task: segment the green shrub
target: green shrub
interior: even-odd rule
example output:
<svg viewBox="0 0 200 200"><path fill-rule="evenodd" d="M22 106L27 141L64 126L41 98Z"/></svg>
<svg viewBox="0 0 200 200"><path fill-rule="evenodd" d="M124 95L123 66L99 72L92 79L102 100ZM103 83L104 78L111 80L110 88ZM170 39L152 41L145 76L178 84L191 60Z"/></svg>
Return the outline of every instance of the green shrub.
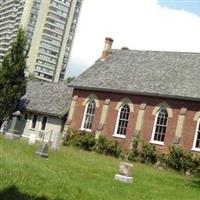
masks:
<svg viewBox="0 0 200 200"><path fill-rule="evenodd" d="M184 151L183 157L182 160L182 169L184 172L188 171L188 170L192 172L193 170L194 172L195 166L193 155L192 153L188 151Z"/></svg>
<svg viewBox="0 0 200 200"><path fill-rule="evenodd" d="M180 147L174 146L173 145L170 149L168 160L167 162L168 166L178 171L182 170L183 168L182 160L183 158L183 151Z"/></svg>
<svg viewBox="0 0 200 200"><path fill-rule="evenodd" d="M200 178L200 157L198 156L199 157L195 157L193 161L194 165L194 168L193 173L196 177Z"/></svg>
<svg viewBox="0 0 200 200"><path fill-rule="evenodd" d="M75 147L77 147L83 150L91 151L94 150L99 153L101 153L107 155L113 156L117 158L122 157L123 155L123 153L116 140L107 140L104 135L100 135L98 139L96 141L94 134L86 132L87 131L82 131L70 129L68 130L63 143L65 145L71 145Z"/></svg>
<svg viewBox="0 0 200 200"><path fill-rule="evenodd" d="M95 145L95 139L94 134L85 132L84 132L79 135L81 136L75 137L75 138L72 143L74 147L75 146L78 147L83 150L92 151Z"/></svg>
<svg viewBox="0 0 200 200"><path fill-rule="evenodd" d="M167 163L168 166L178 171L184 171L184 172L188 170L193 171L195 167L194 159L193 158L193 154L191 152L185 151L180 147L176 146L172 146L170 149L170 150Z"/></svg>
<svg viewBox="0 0 200 200"><path fill-rule="evenodd" d="M157 158L159 162L160 160L160 163L167 164L168 158L169 157L165 154L161 153L162 154L158 154Z"/></svg>
<svg viewBox="0 0 200 200"><path fill-rule="evenodd" d="M113 156L117 158L122 157L123 155L121 148L119 146L117 141L112 140L108 140L107 143L107 147L105 151L105 154L108 155Z"/></svg>
<svg viewBox="0 0 200 200"><path fill-rule="evenodd" d="M97 140L95 145L94 150L98 153L105 154L105 150L107 147L107 141L104 135L100 135Z"/></svg>
<svg viewBox="0 0 200 200"><path fill-rule="evenodd" d="M63 139L63 145L67 146L71 145L72 142L74 138L79 136L80 135L80 131L79 130L69 129L68 129L66 134Z"/></svg>
<svg viewBox="0 0 200 200"><path fill-rule="evenodd" d="M81 149L89 151L93 151L92 150L95 145L95 139L94 134L93 134L89 132L77 130L69 129L67 132L66 136L65 136L63 144L66 145L72 145Z"/></svg>
<svg viewBox="0 0 200 200"><path fill-rule="evenodd" d="M200 166L198 166L194 171L194 176L195 176L200 179Z"/></svg>
<svg viewBox="0 0 200 200"><path fill-rule="evenodd" d="M95 134L84 132L82 133L78 136L75 137L72 142L72 145L79 148L83 150L92 151L95 145L95 141L96 143L94 135Z"/></svg>
<svg viewBox="0 0 200 200"><path fill-rule="evenodd" d="M173 145L170 149L169 155L168 162L167 161L168 166L178 171L182 170L182 164L183 150L181 148L174 146Z"/></svg>
<svg viewBox="0 0 200 200"><path fill-rule="evenodd" d="M101 153L107 155L113 156L117 158L122 157L123 154L121 149L118 144L117 141L112 140L108 140L104 137L106 136L100 135L96 142L96 144L94 148L95 151L99 153Z"/></svg>
<svg viewBox="0 0 200 200"><path fill-rule="evenodd" d="M137 158L139 154L138 149L139 139L137 136L133 141L131 149L128 155L127 159L131 161L137 161Z"/></svg>
<svg viewBox="0 0 200 200"><path fill-rule="evenodd" d="M157 156L155 146L154 146L151 144L144 144L143 142L142 147L141 158L141 162L146 163L150 163L155 164L157 161Z"/></svg>

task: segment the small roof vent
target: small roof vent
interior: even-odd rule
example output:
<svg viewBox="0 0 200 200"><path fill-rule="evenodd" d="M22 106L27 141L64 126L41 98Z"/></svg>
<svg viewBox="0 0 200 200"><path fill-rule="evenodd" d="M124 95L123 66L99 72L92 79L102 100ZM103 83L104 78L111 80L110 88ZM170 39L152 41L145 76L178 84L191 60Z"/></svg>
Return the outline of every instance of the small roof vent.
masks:
<svg viewBox="0 0 200 200"><path fill-rule="evenodd" d="M125 50L129 50L129 48L127 47L123 47L120 49Z"/></svg>

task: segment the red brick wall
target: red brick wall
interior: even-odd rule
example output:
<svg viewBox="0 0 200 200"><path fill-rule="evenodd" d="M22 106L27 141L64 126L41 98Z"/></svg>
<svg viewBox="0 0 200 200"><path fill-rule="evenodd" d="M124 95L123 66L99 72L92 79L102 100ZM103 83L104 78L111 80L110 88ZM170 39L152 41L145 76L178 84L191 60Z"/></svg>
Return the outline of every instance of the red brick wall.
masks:
<svg viewBox="0 0 200 200"><path fill-rule="evenodd" d="M186 116L182 134L181 145L186 149L191 149L192 147L196 126L196 121L193 121L194 116L200 107L200 103L198 102L182 100L178 100L166 98L159 98L143 96L142 95L118 94L106 92L100 92L81 90L75 89L73 96L78 95L78 99L76 102L75 112L74 116L70 125L71 128L80 129L84 113L85 107L83 104L84 101L89 95L94 94L98 97L99 101L99 107L95 111L95 115L94 120L92 126L92 131L96 131L100 120L102 109L105 99L109 98L111 101L109 105L108 117L103 131L107 138L113 138L114 131L118 113L115 108L118 102L124 98L129 98L132 102L134 106L134 112L130 112L129 120L126 137L126 139L114 138L120 142L124 149L128 150L130 146L131 142L132 135L136 125L136 122L140 104L145 103L147 104L144 115L144 119L140 136L145 142L149 142L151 138L154 121L155 117L152 113L153 109L161 103L166 102L172 109L173 113L173 117L169 119L164 142L164 146L157 145L157 148L164 151L168 150L168 146L172 144L175 134L179 112L180 112L180 108L184 107L187 108Z"/></svg>

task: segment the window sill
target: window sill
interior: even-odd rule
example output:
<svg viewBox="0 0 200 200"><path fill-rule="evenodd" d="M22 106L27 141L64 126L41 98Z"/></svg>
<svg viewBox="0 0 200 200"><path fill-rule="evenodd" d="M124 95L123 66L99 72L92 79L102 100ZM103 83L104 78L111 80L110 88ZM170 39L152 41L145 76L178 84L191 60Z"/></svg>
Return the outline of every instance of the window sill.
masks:
<svg viewBox="0 0 200 200"><path fill-rule="evenodd" d="M194 147L190 150L193 151L200 152L200 148L196 148Z"/></svg>
<svg viewBox="0 0 200 200"><path fill-rule="evenodd" d="M161 145L159 146L164 146L164 142L155 141L151 140L150 143L152 144Z"/></svg>
<svg viewBox="0 0 200 200"><path fill-rule="evenodd" d="M127 137L124 135L114 134L111 136L118 138L122 138L123 139Z"/></svg>

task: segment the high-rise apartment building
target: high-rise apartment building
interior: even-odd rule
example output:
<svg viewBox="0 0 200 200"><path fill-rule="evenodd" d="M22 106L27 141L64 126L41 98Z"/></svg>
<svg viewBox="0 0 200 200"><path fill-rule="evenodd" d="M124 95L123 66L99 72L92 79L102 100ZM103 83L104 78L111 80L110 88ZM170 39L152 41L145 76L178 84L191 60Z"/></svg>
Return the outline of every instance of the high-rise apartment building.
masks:
<svg viewBox="0 0 200 200"><path fill-rule="evenodd" d="M36 78L42 79L42 80L58 82L63 80L65 73L68 61L73 39L78 18L80 11L82 0L0 0L0 61L10 48L12 43L16 37L17 29L21 25L26 31L30 48L27 61L28 73L34 74Z"/></svg>

